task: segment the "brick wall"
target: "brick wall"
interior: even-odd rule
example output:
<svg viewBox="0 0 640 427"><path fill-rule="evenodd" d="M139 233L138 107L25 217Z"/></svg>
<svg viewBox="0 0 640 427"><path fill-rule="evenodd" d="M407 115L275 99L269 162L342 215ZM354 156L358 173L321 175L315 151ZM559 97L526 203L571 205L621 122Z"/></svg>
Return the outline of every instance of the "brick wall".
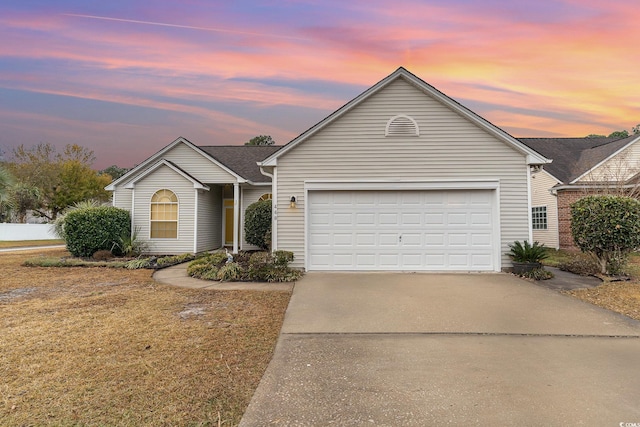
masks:
<svg viewBox="0 0 640 427"><path fill-rule="evenodd" d="M559 190L557 194L558 212L559 245L561 249L578 249L574 244L571 232L571 212L570 205L579 199L587 195L584 190Z"/></svg>

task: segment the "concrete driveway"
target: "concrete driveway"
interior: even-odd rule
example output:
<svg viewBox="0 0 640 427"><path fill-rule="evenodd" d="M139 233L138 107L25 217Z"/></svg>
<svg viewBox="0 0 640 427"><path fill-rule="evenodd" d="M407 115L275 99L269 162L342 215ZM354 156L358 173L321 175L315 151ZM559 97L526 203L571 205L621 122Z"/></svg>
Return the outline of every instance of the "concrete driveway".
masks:
<svg viewBox="0 0 640 427"><path fill-rule="evenodd" d="M583 425L618 426L622 423L640 423L640 323L505 274L309 273L295 287L275 353L242 421L240 426L352 426L503 425Z"/></svg>

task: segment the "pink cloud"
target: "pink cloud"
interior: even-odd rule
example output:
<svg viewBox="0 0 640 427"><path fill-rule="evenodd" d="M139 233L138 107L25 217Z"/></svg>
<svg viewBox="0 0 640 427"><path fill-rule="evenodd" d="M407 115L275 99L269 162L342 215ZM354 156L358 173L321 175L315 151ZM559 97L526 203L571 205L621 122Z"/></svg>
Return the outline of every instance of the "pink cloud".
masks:
<svg viewBox="0 0 640 427"><path fill-rule="evenodd" d="M357 1L340 4L330 25L292 22L285 27L268 22L244 22L220 9L210 16L189 16L183 11L154 11L143 19L125 19L144 23L101 20L61 15L66 11L0 16L0 36L12 42L0 44L0 57L59 61L71 64L67 75L47 74L37 70L2 71L0 86L182 112L201 119L199 135L227 140L269 132L286 139L313 123L298 124L287 129L262 124L241 115L204 106L216 103L247 103L262 108L286 105L318 109L318 120L349 99L304 90L303 81L315 81L367 87L402 65L457 100L505 106L477 112L507 130L551 132L558 135L580 135L593 132L605 132L604 127L629 127L640 120L638 100L640 59L634 53L640 43L635 2L624 0L603 4L596 0L565 0L581 12L565 19L537 21L513 18L495 8L484 11L452 5L400 0L391 7L385 1ZM299 81L295 89L270 85L270 79ZM522 113L544 109L545 117Z"/></svg>

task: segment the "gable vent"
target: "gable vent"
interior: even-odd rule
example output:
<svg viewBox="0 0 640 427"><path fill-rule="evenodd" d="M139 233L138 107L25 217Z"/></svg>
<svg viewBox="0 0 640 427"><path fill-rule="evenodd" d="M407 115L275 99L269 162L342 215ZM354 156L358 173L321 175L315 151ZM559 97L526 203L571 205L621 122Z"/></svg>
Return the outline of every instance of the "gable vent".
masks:
<svg viewBox="0 0 640 427"><path fill-rule="evenodd" d="M419 129L417 124L414 119L406 115L398 115L391 118L387 123L385 131L385 136L419 136Z"/></svg>

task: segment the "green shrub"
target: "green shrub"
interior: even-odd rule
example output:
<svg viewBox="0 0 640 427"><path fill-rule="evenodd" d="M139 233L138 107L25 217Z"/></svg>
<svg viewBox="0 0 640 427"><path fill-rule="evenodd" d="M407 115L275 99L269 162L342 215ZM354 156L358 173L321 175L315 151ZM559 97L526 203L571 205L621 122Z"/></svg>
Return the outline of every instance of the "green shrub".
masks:
<svg viewBox="0 0 640 427"><path fill-rule="evenodd" d="M545 280L550 279L554 277L553 273L543 268L536 268L525 272L520 276L527 278L535 280Z"/></svg>
<svg viewBox="0 0 640 427"><path fill-rule="evenodd" d="M123 254L114 244L120 236L131 233L131 221L129 212L125 210L114 207L101 206L92 208L80 209L69 212L65 217L64 224L64 234L67 248L71 254L77 257L89 257L98 250L112 250L115 256Z"/></svg>
<svg viewBox="0 0 640 427"><path fill-rule="evenodd" d="M629 197L609 195L591 196L582 198L571 205L571 229L575 244L583 251L593 254L599 262L599 271L603 274L618 274L622 273L630 253L640 248L640 201Z"/></svg>
<svg viewBox="0 0 640 427"><path fill-rule="evenodd" d="M195 259L195 256L189 253L184 253L186 254L168 256L158 257L155 263L155 267L159 268L163 268L183 263Z"/></svg>
<svg viewBox="0 0 640 427"><path fill-rule="evenodd" d="M216 280L219 269L227 262L227 256L225 252L217 251L219 252L210 253L202 256L189 263L187 267L187 274L192 277L208 280Z"/></svg>
<svg viewBox="0 0 640 427"><path fill-rule="evenodd" d="M83 201L77 202L72 205L65 208L57 217L53 224L54 226L54 233L61 239L65 240L65 229L64 231L66 215L71 212L76 210L89 209L95 208L101 206L110 206L95 199L91 199Z"/></svg>
<svg viewBox="0 0 640 427"><path fill-rule="evenodd" d="M246 241L263 249L268 249L270 244L271 223L272 219L272 207L271 200L265 200L256 202L248 206L245 212L245 221L244 228Z"/></svg>
<svg viewBox="0 0 640 427"><path fill-rule="evenodd" d="M252 281L285 282L298 280L302 275L301 271L288 267L288 263L293 260L293 253L285 251L277 251L273 254L266 252L244 252L234 255L234 261L228 264L225 252L218 252L206 255L191 262L187 269L189 276L207 280L236 281Z"/></svg>
<svg viewBox="0 0 640 427"><path fill-rule="evenodd" d="M260 252L255 252L250 255L249 262L249 267L253 269L258 269L273 263L273 255L269 252L262 251Z"/></svg>
<svg viewBox="0 0 640 427"><path fill-rule="evenodd" d="M112 246L112 250L116 249L120 253L128 257L136 256L140 255L148 250L148 244L145 242L139 239L139 228L137 228L131 233L124 233L116 238Z"/></svg>
<svg viewBox="0 0 640 427"><path fill-rule="evenodd" d="M532 246L526 239L523 244L517 241L509 245L510 250L507 254L514 262L529 263L539 263L548 257L547 251L543 244L539 244L536 240Z"/></svg>
<svg viewBox="0 0 640 427"><path fill-rule="evenodd" d="M143 258L139 259L136 259L128 261L125 264L125 268L134 270L135 269L142 269L151 268L151 258Z"/></svg>
<svg viewBox="0 0 640 427"><path fill-rule="evenodd" d="M209 264L203 263L199 263L195 262L190 263L187 269L187 274L192 277L199 278L204 278L204 275L208 272L213 271L214 274L217 274L218 270L218 267L213 266Z"/></svg>
<svg viewBox="0 0 640 427"><path fill-rule="evenodd" d="M593 256L585 253L571 255L570 258L558 264L558 268L561 270L584 276L600 274L600 264Z"/></svg>
<svg viewBox="0 0 640 427"><path fill-rule="evenodd" d="M236 262L232 262L226 264L219 269L217 273L216 278L221 281L238 281L242 279L243 271L242 267Z"/></svg>
<svg viewBox="0 0 640 427"><path fill-rule="evenodd" d="M274 263L276 266L287 267L289 263L293 261L294 259L294 254L290 251L278 250L273 252Z"/></svg>

